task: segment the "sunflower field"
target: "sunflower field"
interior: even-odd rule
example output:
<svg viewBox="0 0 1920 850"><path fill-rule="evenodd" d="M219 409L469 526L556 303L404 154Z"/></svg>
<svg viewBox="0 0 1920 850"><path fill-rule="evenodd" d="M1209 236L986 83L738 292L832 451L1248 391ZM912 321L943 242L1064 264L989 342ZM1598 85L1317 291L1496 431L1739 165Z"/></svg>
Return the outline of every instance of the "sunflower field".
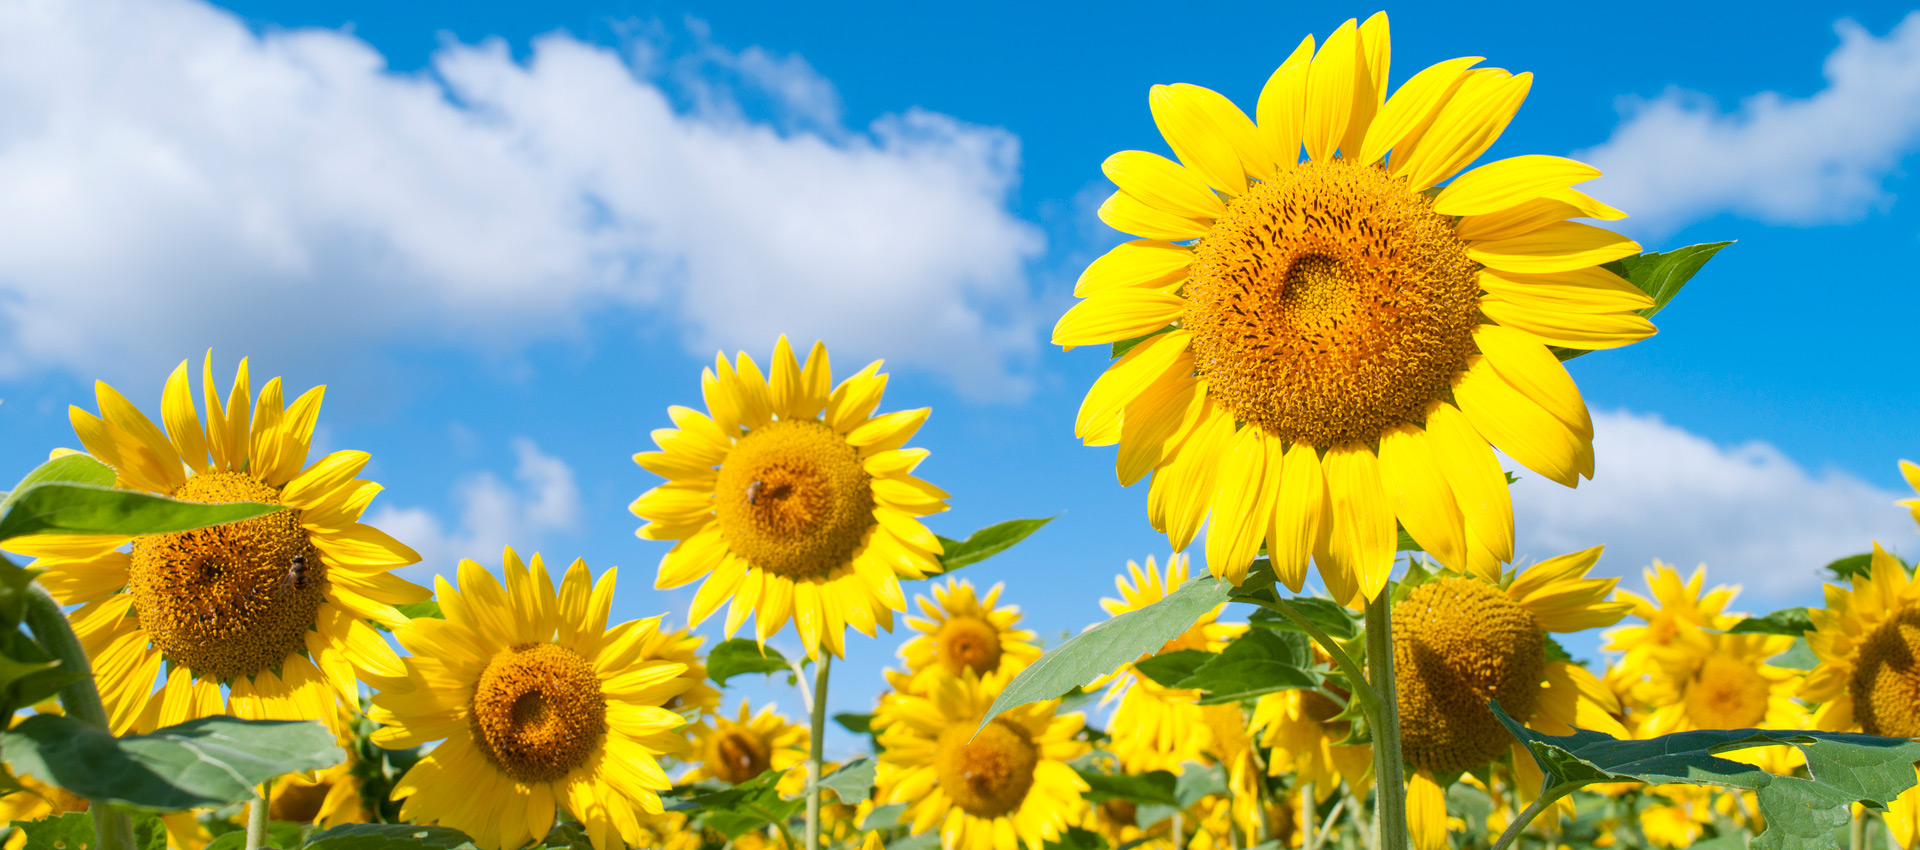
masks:
<svg viewBox="0 0 1920 850"><path fill-rule="evenodd" d="M1147 517L1169 545L1118 570L1106 620L1045 646L1013 607L960 571L1039 532L1047 519L1012 519L951 540L926 526L950 495L916 474L928 409L887 410L879 363L836 375L825 344L771 340L770 359L721 355L700 376L698 405L670 407L635 462L661 481L630 504L640 538L672 544L653 573L624 579L694 589L690 609L611 624L617 572L515 551L477 553L427 588L396 575L421 556L362 517L383 487L363 477L367 452L312 454L323 391L254 383L245 360L222 388L211 354L172 373L153 417L106 383L70 416L79 449L58 448L0 502L0 605L6 850L626 850L1417 850L1536 848L1909 848L1920 845L1920 589L1909 566L1871 540L1832 565L1824 599L1776 612L1737 612L1737 590L1656 561L1639 588L1592 576L1601 548L1516 560L1511 483L1530 474L1570 487L1594 475L1593 421L1563 361L1649 338L1657 315L1727 242L1649 253L1603 224L1626 215L1575 188L1600 171L1556 155L1480 161L1525 101L1533 78L1462 57L1393 80L1385 13L1300 41L1249 109L1198 85L1154 86L1150 114L1177 160L1131 149L1109 157L1103 221L1135 237L1088 264L1052 341L1111 361L1080 402L1075 434L1086 446L1114 446L1118 484L1146 483ZM881 698L865 712L828 712L832 668L850 641L898 641ZM725 693L739 679L793 690L806 714L792 717ZM1602 629L1604 658L1575 659L1557 636ZM830 726L864 741L865 753L835 764L823 752Z"/></svg>

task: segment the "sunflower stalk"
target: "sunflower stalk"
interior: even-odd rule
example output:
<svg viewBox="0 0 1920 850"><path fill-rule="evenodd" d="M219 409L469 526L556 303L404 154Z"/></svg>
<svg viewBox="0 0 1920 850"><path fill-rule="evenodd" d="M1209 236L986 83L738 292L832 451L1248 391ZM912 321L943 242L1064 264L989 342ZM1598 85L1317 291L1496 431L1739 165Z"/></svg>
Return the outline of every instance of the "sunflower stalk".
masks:
<svg viewBox="0 0 1920 850"><path fill-rule="evenodd" d="M1546 789L1516 816L1490 850L1504 850L1513 844L1530 823L1560 799L1580 786L1576 783L1569 783Z"/></svg>
<svg viewBox="0 0 1920 850"><path fill-rule="evenodd" d="M806 847L810 850L821 848L821 809L824 790L821 782L824 772L824 744L828 685L832 655L823 651L819 656L814 684L810 696L810 733L806 806Z"/></svg>
<svg viewBox="0 0 1920 850"><path fill-rule="evenodd" d="M1407 850L1409 837L1406 815L1406 795L1396 689L1394 677L1391 626L1392 593L1385 591L1366 605L1365 628L1369 666L1373 675L1369 683L1375 703L1375 716L1369 718L1372 722L1376 796L1376 815L1380 838L1377 850Z"/></svg>
<svg viewBox="0 0 1920 850"><path fill-rule="evenodd" d="M66 669L75 674L75 678L59 690L60 704L68 716L101 730L112 732L89 660L60 605L43 586L35 582L30 584L25 611L25 622L39 643ZM96 850L132 850L134 839L131 819L126 811L115 808L103 800L89 800L89 808L97 839Z"/></svg>
<svg viewBox="0 0 1920 850"><path fill-rule="evenodd" d="M265 846L269 817L269 805L268 800L269 786L265 785L260 787L259 796L249 802L245 850L261 850Z"/></svg>

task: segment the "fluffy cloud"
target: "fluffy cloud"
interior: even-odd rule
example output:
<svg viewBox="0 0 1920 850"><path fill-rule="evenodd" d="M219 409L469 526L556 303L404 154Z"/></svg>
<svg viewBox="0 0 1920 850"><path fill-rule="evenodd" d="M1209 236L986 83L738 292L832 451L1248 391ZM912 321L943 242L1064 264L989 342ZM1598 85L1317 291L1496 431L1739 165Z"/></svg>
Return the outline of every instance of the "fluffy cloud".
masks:
<svg viewBox="0 0 1920 850"><path fill-rule="evenodd" d="M533 441L521 437L512 443L517 460L513 487L488 471L474 474L455 484L451 502L458 506L459 520L450 527L433 512L420 508L379 507L366 521L414 548L423 557L421 562L400 572L413 580L426 583L435 572L452 578L457 561L467 557L489 564L495 563L504 547L511 545L529 555L541 533L576 528L583 510L573 470L564 461L543 453Z"/></svg>
<svg viewBox="0 0 1920 850"><path fill-rule="evenodd" d="M1839 557L1869 550L1873 541L1910 555L1920 551L1920 537L1909 514L1893 502L1911 496L1884 490L1840 471L1810 472L1769 444L1760 441L1724 447L1648 415L1614 412L1595 414L1596 475L1572 491L1511 465L1523 478L1513 489L1520 554L1535 560L1597 544L1608 545L1600 569L1640 586L1639 570L1656 558L1687 568L1705 562L1712 581L1744 584L1743 602L1752 607L1816 604L1824 565Z"/></svg>
<svg viewBox="0 0 1920 850"><path fill-rule="evenodd" d="M537 39L523 63L500 42L442 47L430 73L394 74L375 48L347 33L313 29L254 33L233 15L195 0L19 0L0 12L0 284L0 372L67 366L90 372L163 362L210 344L296 358L400 338L510 352L533 340L571 336L592 316L658 314L696 354L722 345L765 351L776 333L827 340L850 359L879 355L945 372L965 391L1015 391L1038 338L1025 266L1044 249L1039 231L1007 209L1019 170L1016 138L921 109L883 116L864 129L843 127L834 89L799 58L711 45L666 62L642 39L625 54L558 34Z"/></svg>
<svg viewBox="0 0 1920 850"><path fill-rule="evenodd" d="M1920 143L1920 12L1912 13L1884 37L1876 37L1854 21L1841 21L1835 26L1841 42L1825 61L1826 88L1806 98L1791 98L1767 90L1744 99L1737 110L1727 113L1705 95L1674 88L1654 99L1626 101L1626 117L1606 143L1575 155L1600 167L1608 176L1593 184L1595 194L1633 213L1632 227L1659 234L1715 214L1730 212L1770 223L1802 225L1853 219L1889 200L1882 183Z"/></svg>

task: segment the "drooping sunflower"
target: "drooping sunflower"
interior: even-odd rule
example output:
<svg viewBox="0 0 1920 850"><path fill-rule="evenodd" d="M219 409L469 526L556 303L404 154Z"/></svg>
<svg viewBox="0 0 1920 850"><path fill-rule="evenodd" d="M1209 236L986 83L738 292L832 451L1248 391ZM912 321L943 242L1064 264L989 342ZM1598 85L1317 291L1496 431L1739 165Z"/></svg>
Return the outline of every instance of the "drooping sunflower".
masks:
<svg viewBox="0 0 1920 850"><path fill-rule="evenodd" d="M998 690L994 678L983 679L969 669L958 676L942 675L930 679L921 693L892 693L883 698L874 720L882 749L877 767L877 798L885 803L905 803L912 834L939 828L943 846L952 850L1008 850L1024 843L1029 850L1040 850L1083 816L1088 785L1067 763L1089 751L1087 744L1074 738L1085 722L1080 714L1057 715L1058 700L1032 703L1009 710L982 726L982 721Z"/></svg>
<svg viewBox="0 0 1920 850"><path fill-rule="evenodd" d="M436 594L446 619L419 619L395 633L408 652L405 684L374 695L372 719L385 725L372 738L379 745L396 750L440 741L396 783L392 796L403 801L400 817L418 823L438 823L465 831L484 850L509 850L545 837L562 809L582 824L595 850L640 845L644 837L637 814L663 811L658 792L672 786L658 758L685 753L685 740L676 730L686 722L663 704L692 688L685 662L641 659L641 650L658 635L657 617L606 628L617 572L609 568L596 583L583 561L572 562L557 593L539 554L524 563L510 547L504 554L505 587L475 561L463 560L458 569L459 588L438 577Z"/></svg>
<svg viewBox="0 0 1920 850"><path fill-rule="evenodd" d="M751 780L768 770L784 771L807 760L810 736L807 726L791 722L771 705L763 706L757 714L751 712L748 702L744 699L740 702L737 721L716 715L711 726L703 723L694 727L695 742L692 757L699 762L680 780L683 784L711 778L733 785ZM804 786L804 774L800 773L801 781Z"/></svg>
<svg viewBox="0 0 1920 850"><path fill-rule="evenodd" d="M1119 189L1099 210L1110 226L1145 238L1123 244L1089 265L1075 289L1081 300L1057 322L1052 341L1066 347L1122 342L1131 346L1089 390L1075 428L1086 445L1118 444L1117 475L1128 486L1152 472L1148 518L1184 551L1211 514L1205 547L1209 569L1237 584L1264 542L1279 577L1298 591L1311 557L1336 600L1373 599L1385 585L1395 556L1396 520L1443 565L1492 579L1512 554L1512 516L1506 481L1489 445L1566 487L1593 473L1591 421L1577 388L1548 346L1591 350L1626 345L1655 332L1635 311L1653 306L1646 294L1599 265L1639 251L1631 239L1568 218L1618 219L1624 215L1570 187L1600 175L1593 167L1558 157L1531 155L1499 160L1460 174L1496 140L1527 95L1532 76L1473 66L1478 57L1448 60L1415 74L1388 97L1389 32L1383 12L1358 25L1350 19L1317 48L1309 35L1268 80L1252 120L1224 96L1193 85L1154 86L1149 101L1154 120L1179 163L1142 150L1117 153L1102 168Z"/></svg>
<svg viewBox="0 0 1920 850"><path fill-rule="evenodd" d="M1033 632L1016 628L1022 616L1017 606L995 607L1004 584L996 584L980 599L970 581L950 579L943 585L937 582L932 585L933 599L916 595L916 601L927 618L909 617L906 623L920 633L902 644L898 653L908 666L908 676L889 675L897 689L908 690L938 669L951 676L968 668L981 677L996 676L1010 678L1042 656Z"/></svg>
<svg viewBox="0 0 1920 850"><path fill-rule="evenodd" d="M1565 736L1576 727L1628 738L1628 732L1616 718L1620 708L1613 693L1577 662L1549 658L1547 640L1551 632L1576 632L1613 625L1631 609L1631 602L1608 599L1617 580L1585 577L1601 555L1601 546L1539 562L1500 583L1449 571L1416 586L1392 610L1394 660L1403 756L1409 769L1408 818L1414 841L1423 850L1446 847L1445 790L1435 778L1475 769L1511 752L1516 791L1526 800L1539 792L1543 778L1533 760L1486 707L1495 699L1510 716L1541 732Z"/></svg>
<svg viewBox="0 0 1920 850"><path fill-rule="evenodd" d="M297 772L276 779L270 788L269 813L271 820L315 825L325 828L354 823L365 823L372 819L360 794L360 779L353 774L354 762L350 754L348 762L308 774Z"/></svg>
<svg viewBox="0 0 1920 850"><path fill-rule="evenodd" d="M73 406L69 417L85 450L117 471L117 486L203 503L249 501L287 506L278 512L213 528L137 537L47 536L10 540L9 550L36 558L42 581L60 603L79 606L69 617L94 666L101 695L116 734L225 713L252 718L315 719L335 724L339 704L357 705L359 678L376 683L404 675L399 660L367 621L398 628L408 620L392 606L425 600L429 591L389 572L420 560L414 550L358 519L381 486L356 477L371 458L365 451L340 451L306 464L324 389L318 386L285 405L280 378L269 380L254 401L244 358L224 404L215 385L210 352L202 369L205 416L196 408L186 360L170 375L162 397L162 430L112 387L96 382L99 417Z"/></svg>
<svg viewBox="0 0 1920 850"><path fill-rule="evenodd" d="M1095 683L1090 687L1108 686L1102 704L1119 701L1110 723L1113 738L1107 747L1120 758L1123 770L1131 774L1163 769L1179 774L1185 762L1210 760L1207 753L1214 740L1194 690L1164 687L1130 665ZM1113 617L1156 603L1188 580L1189 560L1175 553L1168 558L1164 574L1149 555L1144 568L1129 560L1127 574L1117 576L1115 582L1122 599L1104 598L1100 605ZM1246 626L1216 622L1224 605L1204 615L1182 635L1164 645L1158 652L1192 649L1218 653L1232 637L1244 631Z"/></svg>
<svg viewBox="0 0 1920 850"><path fill-rule="evenodd" d="M941 544L918 518L946 510L948 494L910 474L928 451L902 448L928 416L929 408L874 415L887 381L878 361L834 387L826 348L817 342L803 367L783 335L776 344L769 379L744 351L731 366L723 356L701 376L708 414L677 406L668 409L676 427L652 433L661 451L635 454L635 462L669 482L645 493L630 506L633 513L649 522L637 532L644 539L679 541L661 560L656 586L668 589L706 578L692 601L690 620L697 626L731 598L725 629L730 637L753 613L758 639L765 641L792 620L810 658L823 643L834 655L843 655L843 632L848 625L872 637L877 626L891 631L893 612L906 610L899 578L917 579L940 571Z"/></svg>
<svg viewBox="0 0 1920 850"><path fill-rule="evenodd" d="M1724 612L1739 592L1739 587L1716 586L1710 591L1704 590L1705 565L1699 566L1683 581L1674 566L1655 560L1652 566L1643 571L1649 592L1647 597L1620 590L1618 597L1633 604L1630 614L1640 623L1623 625L1605 632L1607 650L1624 654L1608 671L1617 693L1623 694L1636 714L1651 711L1664 692L1656 693L1648 690L1660 667L1655 658L1656 653L1706 629L1722 630L1731 627L1740 617Z"/></svg>

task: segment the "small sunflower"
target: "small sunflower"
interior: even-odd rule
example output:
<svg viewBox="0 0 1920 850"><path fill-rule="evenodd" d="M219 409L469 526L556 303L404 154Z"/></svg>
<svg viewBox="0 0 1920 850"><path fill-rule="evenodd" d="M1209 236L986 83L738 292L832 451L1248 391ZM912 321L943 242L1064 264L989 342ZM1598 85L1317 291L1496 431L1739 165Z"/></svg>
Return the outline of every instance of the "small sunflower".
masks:
<svg viewBox="0 0 1920 850"><path fill-rule="evenodd" d="M338 705L357 705L360 678L376 684L404 675L398 658L367 621L395 628L408 620L391 606L424 600L429 592L389 572L420 560L412 549L358 519L381 486L356 477L371 459L365 451L340 451L306 464L325 387L313 388L287 406L279 377L268 381L254 401L244 358L224 404L213 382L211 352L202 369L205 417L197 410L185 360L170 376L162 396L163 431L108 384L96 382L99 417L73 406L69 418L88 453L116 470L120 487L206 503L248 501L287 506L284 511L212 528L142 537L46 536L10 540L9 550L36 557L42 582L62 604L79 606L69 617L90 658L115 732L144 731L210 715L336 721Z"/></svg>
<svg viewBox="0 0 1920 850"><path fill-rule="evenodd" d="M966 670L960 676L942 675L928 681L922 694L888 694L875 715L882 750L878 765L878 799L909 806L905 815L916 835L938 826L943 846L952 850L1008 850L1024 843L1029 850L1040 850L1083 816L1087 783L1066 763L1088 752L1088 745L1074 738L1084 724L1081 714L1057 716L1058 700L1026 704L1003 713L982 727L981 722L997 693L996 683Z"/></svg>
<svg viewBox="0 0 1920 850"><path fill-rule="evenodd" d="M1359 796L1364 797L1372 782L1372 748L1363 744L1343 744L1350 736L1351 722L1339 718L1345 707L1327 694L1314 690L1294 689L1263 695L1256 702L1250 725L1264 747L1269 747L1268 770L1271 776L1293 775L1297 783L1313 783L1317 803L1330 797L1343 781ZM1315 655L1324 663L1330 663L1316 646Z"/></svg>
<svg viewBox="0 0 1920 850"><path fill-rule="evenodd" d="M1004 584L996 584L980 599L970 581L949 579L946 584L933 583L933 599L918 595L915 599L926 618L908 617L907 624L921 633L902 644L898 653L908 666L909 680L895 682L897 689L910 690L911 680L924 679L936 668L948 675L957 675L968 668L981 677L998 676L1009 679L1042 655L1033 632L1015 628L1022 616L1017 606L995 607Z"/></svg>
<svg viewBox="0 0 1920 850"><path fill-rule="evenodd" d="M1807 718L1804 708L1794 699L1804 674L1800 671L1771 666L1767 661L1791 649L1795 638L1783 635L1712 633L1698 630L1682 634L1676 642L1656 652L1657 673L1648 681L1649 702L1656 707L1639 728L1643 738L1700 729L1800 728ZM1755 752L1799 752L1790 748L1766 748Z"/></svg>
<svg viewBox="0 0 1920 850"><path fill-rule="evenodd" d="M783 771L807 761L810 736L807 726L790 722L771 705L763 706L757 714L751 713L747 701L741 700L737 721L715 716L712 727L703 723L694 727L694 751L690 757L699 763L680 780L683 784L711 778L733 785L748 781L768 770ZM804 786L804 772L799 777Z"/></svg>
<svg viewBox="0 0 1920 850"><path fill-rule="evenodd" d="M1703 629L1725 630L1741 619L1724 611L1740 591L1738 587L1716 586L1710 591L1704 591L1705 565L1698 566L1684 581L1674 567L1657 560L1643 572L1649 592L1647 597L1620 590L1618 597L1633 604L1630 615L1638 619L1640 624L1625 624L1605 632L1606 650L1624 654L1609 670L1610 682L1638 714L1651 710L1661 695L1645 692L1659 671L1654 655Z"/></svg>
<svg viewBox="0 0 1920 850"><path fill-rule="evenodd" d="M1627 738L1613 693L1576 662L1549 660L1546 640L1549 632L1575 632L1612 625L1627 613L1633 603L1608 599L1617 580L1585 578L1601 554L1601 546L1539 562L1500 584L1450 571L1416 586L1392 610L1392 635L1403 756L1409 769L1408 823L1418 848L1445 848L1444 790L1434 777L1476 769L1511 751L1517 791L1526 799L1537 793L1543 778L1527 750L1518 744L1486 707L1495 698L1510 716L1546 734L1567 735L1576 727Z"/></svg>
<svg viewBox="0 0 1920 850"><path fill-rule="evenodd" d="M732 366L721 355L701 379L709 415L676 405L668 410L677 428L655 430L653 437L662 450L634 455L640 466L668 480L633 502L631 512L649 522L637 532L644 539L678 541L661 561L656 587L672 588L706 577L692 602L691 621L697 626L730 599L725 632L731 636L752 613L762 642L793 621L810 658L823 643L834 655L844 655L843 634L848 625L871 637L878 626L891 631L893 612L906 610L899 578L917 579L940 571L941 544L918 518L946 510L948 494L910 474L928 451L902 448L928 416L928 408L873 416L887 382L878 361L835 387L825 346L816 343L803 367L783 335L776 344L769 380L744 352Z"/></svg>
<svg viewBox="0 0 1920 850"><path fill-rule="evenodd" d="M1617 233L1567 219L1625 216L1571 187L1600 175L1590 166L1559 157L1526 154L1462 172L1495 142L1528 94L1532 75L1474 66L1477 56L1441 62L1414 75L1388 98L1389 28L1383 13L1341 25L1318 49L1309 35L1265 84L1253 119L1217 92L1184 83L1150 89L1152 117L1179 163L1142 150L1116 153L1102 167L1119 189L1099 210L1108 225L1145 238L1122 244L1087 267L1075 290L1081 300L1057 322L1052 341L1064 346L1135 342L1087 392L1075 429L1086 445L1118 444L1117 473L1124 486L1152 473L1148 518L1184 551L1206 521L1209 570L1238 584L1264 543L1280 579L1298 591L1312 559L1335 599L1350 604L1379 595L1395 560L1396 521L1442 564L1491 579L1514 553L1508 484L1490 446L1569 488L1593 472L1592 425L1578 388L1548 346L1593 350L1627 345L1655 332L1636 311L1653 306L1650 297L1600 265L1638 252L1639 246Z"/></svg>
<svg viewBox="0 0 1920 850"><path fill-rule="evenodd" d="M525 563L509 548L504 552L505 587L473 560L459 562L457 589L437 577L437 595L446 619L419 619L395 633L408 652L405 685L375 694L371 718L385 726L372 736L377 745L396 750L440 741L396 785L392 797L404 800L400 817L419 823L438 823L465 831L484 850L509 850L545 837L561 809L582 824L595 850L641 845L639 813L661 813L659 792L672 786L658 758L685 753L685 741L676 731L686 721L662 705L692 688L685 662L640 659L641 650L658 636L657 618L605 628L616 579L611 568L595 583L584 561L572 562L557 593L538 554Z"/></svg>
<svg viewBox="0 0 1920 850"><path fill-rule="evenodd" d="M1108 684L1102 704L1119 701L1110 723L1113 738L1108 747L1121 759L1122 769L1131 774L1163 769L1179 774L1185 762L1210 760L1206 753L1214 741L1195 691L1162 686L1130 665L1093 684L1092 688ZM1189 561L1184 555L1170 555L1163 574L1150 555L1144 568L1129 560L1127 574L1115 577L1121 599L1104 598L1100 605L1113 617L1156 603L1188 580ZM1224 605L1204 615L1182 635L1166 643L1158 652L1192 649L1218 653L1230 638L1244 631L1246 626L1216 622Z"/></svg>

